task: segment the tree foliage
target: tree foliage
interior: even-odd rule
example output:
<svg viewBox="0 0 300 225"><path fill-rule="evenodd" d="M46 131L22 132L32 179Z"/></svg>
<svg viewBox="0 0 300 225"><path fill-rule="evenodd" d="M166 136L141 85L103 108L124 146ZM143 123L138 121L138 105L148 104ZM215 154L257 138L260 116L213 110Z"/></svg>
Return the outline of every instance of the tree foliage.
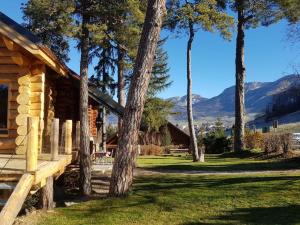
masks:
<svg viewBox="0 0 300 225"><path fill-rule="evenodd" d="M164 45L167 39L165 38L166 39L161 39L158 43L158 44L155 55L154 63L150 80L148 91L148 96L152 97L154 96L160 92L171 86L172 82L170 79L168 63L168 56L167 52L163 49L163 45Z"/></svg>
<svg viewBox="0 0 300 225"><path fill-rule="evenodd" d="M167 118L172 112L171 113L173 106L174 106L172 102L168 101L156 97L154 98L148 98L145 103L144 113L142 118L143 122L147 125L148 130L150 130L159 131L159 130L162 126L167 124Z"/></svg>

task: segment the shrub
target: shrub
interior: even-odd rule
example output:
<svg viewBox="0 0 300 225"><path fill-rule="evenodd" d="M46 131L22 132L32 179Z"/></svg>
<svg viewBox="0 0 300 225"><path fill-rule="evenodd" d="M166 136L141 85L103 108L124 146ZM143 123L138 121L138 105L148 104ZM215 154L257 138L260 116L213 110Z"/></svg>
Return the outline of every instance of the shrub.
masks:
<svg viewBox="0 0 300 225"><path fill-rule="evenodd" d="M274 153L278 154L282 153L287 154L291 148L292 142L292 138L291 134L286 133L280 134L268 133L270 134L265 134L263 137L263 147L265 154L269 154Z"/></svg>
<svg viewBox="0 0 300 225"><path fill-rule="evenodd" d="M280 135L281 147L284 154L286 154L291 150L292 142L292 135L288 133L284 134L282 134Z"/></svg>
<svg viewBox="0 0 300 225"><path fill-rule="evenodd" d="M163 154L164 150L162 147L156 145L150 144L152 145L141 145L140 151L140 155L159 155Z"/></svg>
<svg viewBox="0 0 300 225"><path fill-rule="evenodd" d="M205 151L206 153L215 154L223 153L229 151L230 151L231 141L230 139L224 136L222 137L217 137L216 135L212 134L211 134L206 137L203 138L203 143L205 147Z"/></svg>
<svg viewBox="0 0 300 225"><path fill-rule="evenodd" d="M246 148L251 149L257 149L262 147L263 137L262 133L258 132L251 132L250 130L246 130L245 135L245 140L244 138Z"/></svg>

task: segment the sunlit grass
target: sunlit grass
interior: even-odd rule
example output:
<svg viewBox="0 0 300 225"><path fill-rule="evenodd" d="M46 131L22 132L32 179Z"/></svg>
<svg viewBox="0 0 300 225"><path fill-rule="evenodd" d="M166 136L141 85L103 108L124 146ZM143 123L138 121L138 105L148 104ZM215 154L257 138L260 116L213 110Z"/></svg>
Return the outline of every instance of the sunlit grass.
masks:
<svg viewBox="0 0 300 225"><path fill-rule="evenodd" d="M75 225L104 224L109 225L152 224L162 225L171 224L189 225L204 224L279 224L300 224L300 174L286 175L234 176L165 175L141 177L135 180L134 188L132 192L128 197L120 199L107 199L90 201L66 208L55 209L55 213L49 214L44 214L39 222L42 225Z"/></svg>
<svg viewBox="0 0 300 225"><path fill-rule="evenodd" d="M268 160L259 158L259 153L248 152L240 154L232 154L232 153L212 155L206 155L206 163L193 163L190 155L180 154L182 155L166 156L142 156L138 158L138 167L146 169L157 170L184 170L207 171L215 171L219 172L230 171L247 171L270 170L300 169L300 158L286 159L270 159Z"/></svg>

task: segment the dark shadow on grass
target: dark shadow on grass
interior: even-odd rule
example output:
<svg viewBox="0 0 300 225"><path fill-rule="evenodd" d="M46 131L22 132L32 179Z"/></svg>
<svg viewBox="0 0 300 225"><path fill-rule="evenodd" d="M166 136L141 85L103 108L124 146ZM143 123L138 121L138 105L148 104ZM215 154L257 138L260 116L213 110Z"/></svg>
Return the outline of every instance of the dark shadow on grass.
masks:
<svg viewBox="0 0 300 225"><path fill-rule="evenodd" d="M212 221L211 223L209 222L203 223L199 221L183 223L182 225L219 225L224 224L228 225L233 224L257 224L262 225L260 224L269 225L292 225L300 223L300 213L299 215L300 205L287 205L289 206L273 207L265 207L243 208L239 208L232 211L226 212L223 216L214 217L207 219Z"/></svg>
<svg viewBox="0 0 300 225"><path fill-rule="evenodd" d="M171 173L174 172L178 173L178 172L182 171L182 172L186 171L219 172L223 172L237 171L239 172L244 171L248 171L279 170L300 169L300 158L294 158L292 159L281 160L275 161L265 161L248 163L226 164L219 164L221 165L216 164L212 165L206 164L176 164L156 165L146 168L142 168L145 170L163 172Z"/></svg>
<svg viewBox="0 0 300 225"><path fill-rule="evenodd" d="M136 179L136 183L134 187L134 192L143 191L164 191L169 192L173 190L182 189L188 189L211 188L219 188L227 186L231 189L230 185L253 183L253 185L247 187L243 187L243 189L251 189L258 183L257 185L261 185L259 183L268 182L272 182L277 181L284 182L284 186L282 182L281 185L274 187L275 186L267 186L263 189L273 190L276 188L277 191L282 189L285 190L287 185L293 185L300 181L300 176L278 176L256 177L242 177L226 178L226 177L215 179L208 176L202 177L177 178L168 176L164 177L163 176L155 177L156 176L148 177L149 176Z"/></svg>

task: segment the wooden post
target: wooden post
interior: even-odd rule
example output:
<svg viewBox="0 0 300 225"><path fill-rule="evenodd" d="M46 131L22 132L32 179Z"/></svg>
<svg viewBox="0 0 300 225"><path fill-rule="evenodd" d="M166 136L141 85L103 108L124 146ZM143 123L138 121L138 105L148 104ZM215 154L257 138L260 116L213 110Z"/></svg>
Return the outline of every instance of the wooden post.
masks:
<svg viewBox="0 0 300 225"><path fill-rule="evenodd" d="M40 202L40 207L45 210L52 210L54 208L53 193L53 180L54 180L52 176L46 179L46 185L41 189Z"/></svg>
<svg viewBox="0 0 300 225"><path fill-rule="evenodd" d="M27 150L26 171L28 172L32 172L36 171L37 167L38 155L38 136L39 122L39 118L37 117L28 117L27 126L28 133L27 140Z"/></svg>
<svg viewBox="0 0 300 225"><path fill-rule="evenodd" d="M77 146L75 146L77 151L79 151L80 147L80 121L77 121L76 124L76 136L75 145Z"/></svg>
<svg viewBox="0 0 300 225"><path fill-rule="evenodd" d="M51 160L56 160L58 159L59 143L59 119L55 118L54 117L52 124L51 141Z"/></svg>
<svg viewBox="0 0 300 225"><path fill-rule="evenodd" d="M72 120L66 120L65 127L65 154L72 154Z"/></svg>

